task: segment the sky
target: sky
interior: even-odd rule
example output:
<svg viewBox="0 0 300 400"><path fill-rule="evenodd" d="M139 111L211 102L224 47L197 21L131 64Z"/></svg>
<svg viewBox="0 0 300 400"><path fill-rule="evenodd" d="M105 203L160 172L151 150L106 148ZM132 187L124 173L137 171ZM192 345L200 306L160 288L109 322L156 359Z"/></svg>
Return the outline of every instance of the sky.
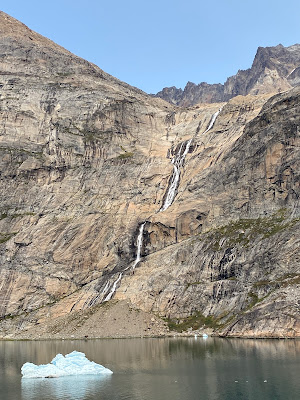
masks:
<svg viewBox="0 0 300 400"><path fill-rule="evenodd" d="M149 93L155 93L167 86L184 87L188 81L194 82L221 83L241 69L250 68L258 47L274 46L280 43L287 47L300 42L300 31L299 27L300 5L299 0L213 0L207 1L197 0L153 0L149 1L137 0L53 0L49 1L35 0L1 0L0 9L77 55L94 63L106 72Z"/></svg>

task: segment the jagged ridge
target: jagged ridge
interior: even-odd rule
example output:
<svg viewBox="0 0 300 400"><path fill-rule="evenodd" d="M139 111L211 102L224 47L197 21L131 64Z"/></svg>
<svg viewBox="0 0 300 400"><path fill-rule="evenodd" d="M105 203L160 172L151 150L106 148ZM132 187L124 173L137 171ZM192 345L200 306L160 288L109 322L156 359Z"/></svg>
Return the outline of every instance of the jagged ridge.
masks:
<svg viewBox="0 0 300 400"><path fill-rule="evenodd" d="M185 86L184 90L174 87L168 87L157 93L154 97L159 97L167 101L172 104L185 107L200 103L206 103L225 102L237 95L275 93L284 91L296 86L300 85L300 44L287 47L280 45L273 47L259 47L256 54L251 68L244 70L239 70L237 74L228 78L224 85L220 84L208 84L204 82L197 84L190 82Z"/></svg>

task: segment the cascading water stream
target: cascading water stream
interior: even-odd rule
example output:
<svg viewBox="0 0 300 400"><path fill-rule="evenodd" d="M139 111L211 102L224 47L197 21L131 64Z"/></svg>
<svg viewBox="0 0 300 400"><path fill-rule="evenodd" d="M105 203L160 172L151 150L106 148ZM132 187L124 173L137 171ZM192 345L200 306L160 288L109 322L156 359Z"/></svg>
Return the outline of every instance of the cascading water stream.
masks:
<svg viewBox="0 0 300 400"><path fill-rule="evenodd" d="M139 262L141 258L141 252L143 241L143 237L144 227L146 223L147 222L145 222L140 225L139 232L137 239L137 251L135 260L132 266L132 270L133 272L136 266ZM103 301L105 302L111 299L116 290L117 285L121 279L123 275L123 273L129 269L130 265L122 271L114 282L109 293L105 298ZM108 289L108 283L106 283L105 288L104 287L102 294L103 292L104 296Z"/></svg>
<svg viewBox="0 0 300 400"><path fill-rule="evenodd" d="M172 204L175 197L178 186L180 175L180 169L183 165L186 156L189 150L192 141L192 137L191 139L182 143L177 154L173 157L172 161L173 167L173 172L168 189L167 193L165 197L164 203L159 212L165 211L168 207ZM183 147L184 149L183 154L182 151Z"/></svg>
<svg viewBox="0 0 300 400"><path fill-rule="evenodd" d="M189 140L181 143L179 150L172 160L173 168L173 172L166 195L164 201L163 205L160 209L159 212L165 211L173 202L175 197L179 182L180 176L180 168L183 166L185 158L189 151L190 146L192 142L193 138ZM215 113L214 113L207 128L203 134L207 133L213 127L216 120L218 116L222 109L222 107ZM182 150L185 145L185 147L182 154Z"/></svg>
<svg viewBox="0 0 300 400"><path fill-rule="evenodd" d="M103 296L106 294L109 289L110 284L109 281L109 279L106 283L105 287L104 288L101 293Z"/></svg>
<svg viewBox="0 0 300 400"><path fill-rule="evenodd" d="M223 107L222 106L219 110L212 115L210 122L207 129L203 132L203 134L207 133L210 129L211 130L214 125L215 122Z"/></svg>
<svg viewBox="0 0 300 400"><path fill-rule="evenodd" d="M139 230L139 234L137 240L137 251L136 258L133 264L132 268L133 272L136 266L139 262L141 258L141 252L143 241L143 237L144 227L146 223L145 221L143 224L142 223Z"/></svg>
<svg viewBox="0 0 300 400"><path fill-rule="evenodd" d="M123 274L123 272L121 272L118 277L114 282L112 286L111 290L107 296L105 297L104 302L109 301L113 295L116 290L116 287L118 283L121 279Z"/></svg>
<svg viewBox="0 0 300 400"><path fill-rule="evenodd" d="M172 159L173 171L163 205L160 209L159 212L165 211L173 203L179 183L180 175L180 170L184 163L185 158L189 151L193 138L189 139L189 140L182 142L178 151ZM119 274L117 279L113 283L110 291L103 301L104 302L108 301L111 299L115 292L118 284L122 278L124 272L128 270L131 266L132 272L141 259L141 251L143 243L143 237L144 229L146 222L145 222L140 225L139 232L137 239L137 251L135 260L132 266L130 265ZM216 113L214 113L207 128L203 133L204 134L208 132L213 127L216 120L218 116L222 109L221 107ZM106 294L109 288L109 280L102 291L102 295Z"/></svg>

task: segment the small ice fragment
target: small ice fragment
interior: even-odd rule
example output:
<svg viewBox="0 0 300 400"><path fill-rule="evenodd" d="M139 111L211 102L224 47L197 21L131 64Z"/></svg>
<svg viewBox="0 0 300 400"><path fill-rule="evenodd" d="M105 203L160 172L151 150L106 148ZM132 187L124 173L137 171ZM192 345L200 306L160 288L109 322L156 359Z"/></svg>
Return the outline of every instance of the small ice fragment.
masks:
<svg viewBox="0 0 300 400"><path fill-rule="evenodd" d="M237 379L236 381L235 379L235 383L238 383Z"/></svg>
<svg viewBox="0 0 300 400"><path fill-rule="evenodd" d="M57 354L51 362L51 363L44 365L37 365L28 362L23 365L21 369L22 374L24 378L51 378L63 376L82 375L112 374L112 371L106 368L101 365L87 359L84 353L74 351L66 355L65 357L61 354Z"/></svg>
<svg viewBox="0 0 300 400"><path fill-rule="evenodd" d="M206 339L207 337L208 339L208 335L205 333L204 332L202 336L204 336L202 337Z"/></svg>
<svg viewBox="0 0 300 400"><path fill-rule="evenodd" d="M268 382L266 381L268 380L264 380L264 383Z"/></svg>

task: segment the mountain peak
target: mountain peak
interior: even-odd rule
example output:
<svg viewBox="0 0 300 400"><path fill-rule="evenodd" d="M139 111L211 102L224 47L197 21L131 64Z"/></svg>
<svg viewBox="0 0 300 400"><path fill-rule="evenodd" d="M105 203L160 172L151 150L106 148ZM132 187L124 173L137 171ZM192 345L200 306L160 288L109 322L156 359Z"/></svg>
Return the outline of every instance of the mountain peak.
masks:
<svg viewBox="0 0 300 400"><path fill-rule="evenodd" d="M7 38L7 40L17 39L20 42L30 46L37 45L41 47L51 48L57 52L65 54L74 56L71 52L62 47L51 40L32 30L24 24L18 20L14 18L2 11L0 11L0 36L3 38Z"/></svg>
<svg viewBox="0 0 300 400"><path fill-rule="evenodd" d="M229 77L224 85L218 84L207 84L203 82L198 85L189 81L183 92L177 92L174 87L171 93L166 87L155 95L179 106L190 106L199 103L210 103L228 101L229 99L238 95L274 93L285 91L292 87L300 85L300 44L295 44L288 47L279 44L272 47L258 47L251 68L244 70L239 70L236 75ZM172 97L172 93L176 93L176 98Z"/></svg>

